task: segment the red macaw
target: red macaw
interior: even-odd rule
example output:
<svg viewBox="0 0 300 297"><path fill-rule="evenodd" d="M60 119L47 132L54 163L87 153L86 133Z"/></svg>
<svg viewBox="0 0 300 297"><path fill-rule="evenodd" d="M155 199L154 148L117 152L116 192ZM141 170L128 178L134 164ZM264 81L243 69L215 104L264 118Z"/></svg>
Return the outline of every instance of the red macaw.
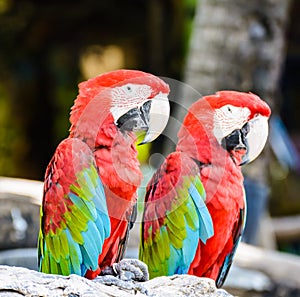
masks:
<svg viewBox="0 0 300 297"><path fill-rule="evenodd" d="M39 262L39 270L43 272L66 275L73 273L93 279L102 271L122 259L129 230L133 220L135 204L137 196L136 192L142 177L137 158L135 131L147 130L143 143L154 140L163 130L168 120L169 110L168 94L169 90L168 85L156 76L139 71L129 70L117 70L99 76L79 84L79 94L71 110L70 123L71 121L70 136L59 144L46 170L45 177L43 203L41 207L41 225L38 242Z"/></svg>
<svg viewBox="0 0 300 297"><path fill-rule="evenodd" d="M268 119L270 115L270 107L255 94L230 91L220 91L215 94L201 98L191 106L178 133L178 143L176 147L176 152L170 154L152 178L147 187L141 232L140 259L148 265L150 277L185 273L212 278L218 287L222 285L230 268L236 248L241 238L245 222L245 198L241 166L255 159L260 153L265 145L268 133Z"/></svg>

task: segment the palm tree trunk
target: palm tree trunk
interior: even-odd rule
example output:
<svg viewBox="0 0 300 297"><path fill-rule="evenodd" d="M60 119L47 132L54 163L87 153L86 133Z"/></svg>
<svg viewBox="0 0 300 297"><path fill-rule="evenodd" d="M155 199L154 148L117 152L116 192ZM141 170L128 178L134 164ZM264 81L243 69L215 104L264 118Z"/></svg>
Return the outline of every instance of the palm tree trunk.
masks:
<svg viewBox="0 0 300 297"><path fill-rule="evenodd" d="M233 89L243 91L251 91L257 93L271 104L277 92L277 85L283 60L285 43L284 34L288 15L289 1L273 0L254 0L250 1L232 0L200 0L197 9L194 24L194 29L190 45L190 49L185 70L185 81L204 95L223 89Z"/></svg>

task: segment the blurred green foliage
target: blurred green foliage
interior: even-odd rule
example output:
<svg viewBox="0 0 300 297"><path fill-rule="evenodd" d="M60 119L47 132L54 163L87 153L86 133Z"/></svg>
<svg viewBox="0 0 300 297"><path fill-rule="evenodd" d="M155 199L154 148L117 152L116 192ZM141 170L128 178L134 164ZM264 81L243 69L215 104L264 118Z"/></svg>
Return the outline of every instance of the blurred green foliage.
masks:
<svg viewBox="0 0 300 297"><path fill-rule="evenodd" d="M6 98L9 96L4 88L0 83L0 157L0 167L2 175L14 175L16 169L14 165L14 152L17 146L16 144L18 133L16 126L15 128L11 119L11 112L10 107Z"/></svg>

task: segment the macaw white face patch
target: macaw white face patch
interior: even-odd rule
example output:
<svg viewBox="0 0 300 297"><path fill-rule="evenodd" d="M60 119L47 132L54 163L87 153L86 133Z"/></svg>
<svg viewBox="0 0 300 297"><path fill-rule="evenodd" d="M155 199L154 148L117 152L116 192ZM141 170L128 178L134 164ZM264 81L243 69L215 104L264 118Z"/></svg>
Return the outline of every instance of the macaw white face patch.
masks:
<svg viewBox="0 0 300 297"><path fill-rule="evenodd" d="M222 139L232 133L234 130L241 129L248 120L251 113L247 107L237 107L229 104L223 106L220 108L215 110L214 117L214 126L213 131L214 135L219 143L221 144Z"/></svg>
<svg viewBox="0 0 300 297"><path fill-rule="evenodd" d="M111 88L112 106L110 110L112 114L115 122L123 115L133 108L140 107L148 100L151 94L152 90L150 86L148 85L136 84L132 84L131 83L118 87Z"/></svg>

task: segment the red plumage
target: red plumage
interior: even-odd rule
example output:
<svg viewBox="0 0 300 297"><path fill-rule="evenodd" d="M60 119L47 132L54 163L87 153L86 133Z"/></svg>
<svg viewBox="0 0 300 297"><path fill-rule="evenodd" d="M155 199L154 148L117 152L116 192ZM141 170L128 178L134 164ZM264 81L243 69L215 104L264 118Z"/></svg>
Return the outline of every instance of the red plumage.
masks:
<svg viewBox="0 0 300 297"><path fill-rule="evenodd" d="M240 165L243 157L246 153L246 150L238 150L229 152L220 145L213 134L214 124L214 114L215 110L227 104L240 107L247 107L250 111L247 121L251 120L258 114L266 117L270 117L270 109L267 104L254 94L249 94L230 91L222 91L212 95L204 97L193 104L184 120L183 125L178 134L178 139L177 151L181 151L186 153L199 164L201 181L202 181L206 192L206 204L212 218L214 227L214 236L207 240L206 244L200 241L193 261L190 266L189 273L199 276L209 277L217 280L226 257L233 252L234 247L237 243L238 234L241 223L241 215L240 211L244 210L245 206L243 179Z"/></svg>
<svg viewBox="0 0 300 297"><path fill-rule="evenodd" d="M102 181L105 186L105 190L108 209L111 225L111 236L105 240L102 253L99 259L100 270L119 260L123 255L123 249L119 251L121 242L126 241L127 231L131 218L132 209L136 201L137 196L136 192L142 178L142 174L139 167L139 163L137 159L137 152L134 145L136 139L133 132L126 136L118 130L109 117L99 132L96 143L98 149L94 152L96 163L99 169L99 174Z"/></svg>
<svg viewBox="0 0 300 297"><path fill-rule="evenodd" d="M104 184L108 211L110 217L111 229L111 234L104 242L101 255L99 257L99 266L100 270L105 268L120 260L123 256L124 251L130 225L132 212L136 202L137 196L136 192L141 182L142 176L135 146L136 137L134 132L126 131L126 134L117 127L110 109L112 104L110 90L125 84L137 84L146 85L151 87L151 95L146 99L151 99L159 93L169 94L169 89L168 85L158 78L150 74L139 71L129 70L121 70L107 73L79 84L79 94L71 111L70 122L71 120L70 136L82 139L88 144L94 153L95 160L101 180ZM97 276L99 272L99 271L88 271L85 277L92 278Z"/></svg>

